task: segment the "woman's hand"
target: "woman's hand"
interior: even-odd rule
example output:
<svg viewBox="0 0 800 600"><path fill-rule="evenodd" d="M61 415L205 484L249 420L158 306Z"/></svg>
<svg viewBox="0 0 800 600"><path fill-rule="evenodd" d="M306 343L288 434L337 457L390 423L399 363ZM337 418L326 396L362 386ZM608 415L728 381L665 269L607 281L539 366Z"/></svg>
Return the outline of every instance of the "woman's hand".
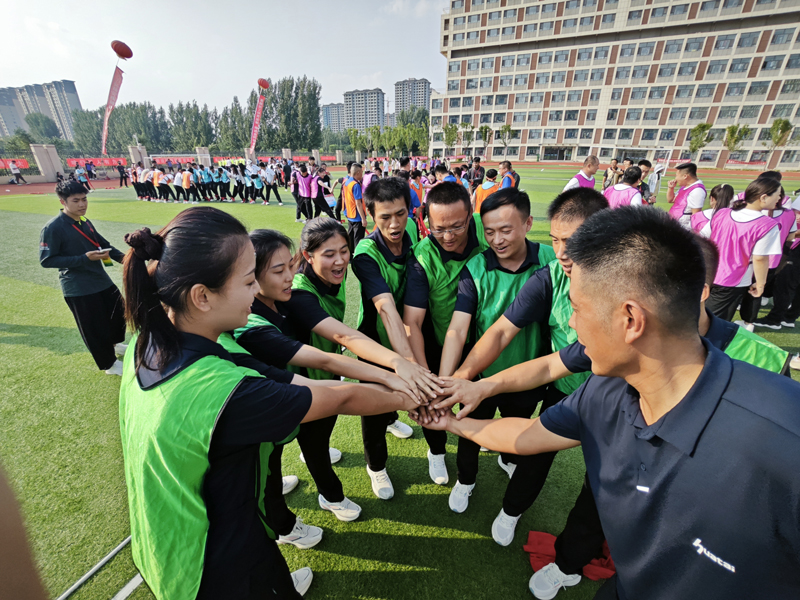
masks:
<svg viewBox="0 0 800 600"><path fill-rule="evenodd" d="M483 400L487 397L483 391L483 387L480 382L473 382L468 380L455 378L444 378L443 392L447 397L438 402L433 403L433 408L439 410L446 410L450 413L450 408L459 403L463 406L454 418L460 419L465 417L478 407Z"/></svg>
<svg viewBox="0 0 800 600"><path fill-rule="evenodd" d="M419 425L428 429L434 430L447 431L449 421L455 417L450 409L438 410L428 407L418 407L417 410L408 412L409 417Z"/></svg>
<svg viewBox="0 0 800 600"><path fill-rule="evenodd" d="M426 368L405 359L400 358L394 362L393 366L397 376L410 385L415 387L418 391L420 400L426 400L436 398L438 394L444 393L441 387L443 382Z"/></svg>
<svg viewBox="0 0 800 600"><path fill-rule="evenodd" d="M386 372L386 376L383 385L393 391L407 394L417 405L423 402L417 390L417 386L413 384L408 383L395 373Z"/></svg>

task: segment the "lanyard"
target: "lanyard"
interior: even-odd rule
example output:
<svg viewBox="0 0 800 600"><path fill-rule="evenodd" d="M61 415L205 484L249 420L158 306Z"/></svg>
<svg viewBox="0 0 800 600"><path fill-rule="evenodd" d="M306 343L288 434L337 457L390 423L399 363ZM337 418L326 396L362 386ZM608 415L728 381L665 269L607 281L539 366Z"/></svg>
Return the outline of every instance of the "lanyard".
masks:
<svg viewBox="0 0 800 600"><path fill-rule="evenodd" d="M98 248L98 250L102 249L99 243L95 240L86 235L78 226L72 223L72 227L81 235L85 238L91 243ZM94 235L94 231L90 224L89 225L87 221L87 225L92 233Z"/></svg>

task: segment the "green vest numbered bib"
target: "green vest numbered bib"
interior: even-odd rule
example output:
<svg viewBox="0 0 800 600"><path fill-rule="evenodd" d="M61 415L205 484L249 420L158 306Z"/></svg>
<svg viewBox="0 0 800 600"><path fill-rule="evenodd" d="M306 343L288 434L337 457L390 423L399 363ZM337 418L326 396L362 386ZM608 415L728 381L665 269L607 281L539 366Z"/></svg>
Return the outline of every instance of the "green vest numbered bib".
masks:
<svg viewBox="0 0 800 600"><path fill-rule="evenodd" d="M781 373L789 356L788 352L769 342L760 336L747 330L743 327L739 327L733 338L723 350L730 357L776 373Z"/></svg>
<svg viewBox="0 0 800 600"><path fill-rule="evenodd" d="M487 270L487 253L494 251L489 249L471 259L466 266L472 277L477 291L478 301L475 318L478 338L482 337L511 304L523 286L536 271L555 259L555 253L550 246L539 244L538 264L529 266L523 273L511 274L498 269ZM543 354L543 338L538 322L527 326L518 333L498 357L481 375L487 377L520 363L536 358Z"/></svg>
<svg viewBox="0 0 800 600"><path fill-rule="evenodd" d="M577 332L568 325L573 311L569 301L569 292L570 280L564 272L558 260L553 260L549 265L552 284L552 306L549 320L551 343L551 348L554 353L578 340ZM591 372L575 374L556 380L553 385L563 393L570 394L579 388L583 382L587 380Z"/></svg>

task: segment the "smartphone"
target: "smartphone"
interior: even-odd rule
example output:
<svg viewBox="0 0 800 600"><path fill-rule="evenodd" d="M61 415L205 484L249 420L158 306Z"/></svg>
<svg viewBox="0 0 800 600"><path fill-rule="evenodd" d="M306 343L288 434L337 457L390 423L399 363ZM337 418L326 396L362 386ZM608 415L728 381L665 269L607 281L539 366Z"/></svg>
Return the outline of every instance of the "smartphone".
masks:
<svg viewBox="0 0 800 600"><path fill-rule="evenodd" d="M111 248L107 248L103 249L99 249L95 251L101 253L109 252L113 249Z"/></svg>

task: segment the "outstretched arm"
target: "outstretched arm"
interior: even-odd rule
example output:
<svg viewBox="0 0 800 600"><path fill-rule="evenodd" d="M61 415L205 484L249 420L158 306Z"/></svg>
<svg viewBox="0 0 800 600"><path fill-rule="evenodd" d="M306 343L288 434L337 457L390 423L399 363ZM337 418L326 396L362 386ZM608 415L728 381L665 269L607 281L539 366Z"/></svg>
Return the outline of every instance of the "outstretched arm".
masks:
<svg viewBox="0 0 800 600"><path fill-rule="evenodd" d="M311 387L312 401L311 406L302 421L304 423L335 415L360 415L364 416L380 414L395 411L413 411L419 407L407 394L396 392L383 392L375 390L374 386L359 384L349 384L333 387Z"/></svg>
<svg viewBox="0 0 800 600"><path fill-rule="evenodd" d="M465 361L453 376L469 380L473 379L491 365L500 355L520 330L509 321L505 316L501 316L484 334L475 345Z"/></svg>

